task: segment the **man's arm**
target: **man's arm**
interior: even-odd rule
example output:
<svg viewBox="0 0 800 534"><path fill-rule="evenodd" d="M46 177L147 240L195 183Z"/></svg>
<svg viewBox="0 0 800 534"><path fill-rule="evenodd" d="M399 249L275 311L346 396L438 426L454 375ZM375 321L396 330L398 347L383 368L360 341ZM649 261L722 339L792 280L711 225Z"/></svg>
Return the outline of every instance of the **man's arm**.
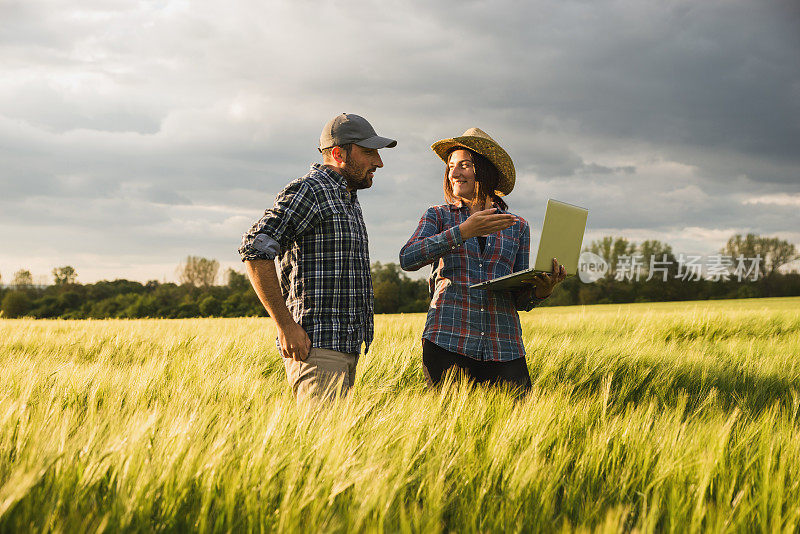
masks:
<svg viewBox="0 0 800 534"><path fill-rule="evenodd" d="M304 329L293 318L287 307L280 289L274 261L257 259L244 262L251 283L259 299L276 323L282 356L299 361L306 360L311 346L311 341Z"/></svg>

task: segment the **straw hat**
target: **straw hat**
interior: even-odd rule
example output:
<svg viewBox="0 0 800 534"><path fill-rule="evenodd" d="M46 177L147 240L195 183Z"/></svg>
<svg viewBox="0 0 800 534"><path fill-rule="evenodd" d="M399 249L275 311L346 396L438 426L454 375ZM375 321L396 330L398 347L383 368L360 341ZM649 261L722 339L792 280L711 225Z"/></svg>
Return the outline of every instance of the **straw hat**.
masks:
<svg viewBox="0 0 800 534"><path fill-rule="evenodd" d="M506 151L486 133L478 128L470 128L458 137L445 139L435 142L430 148L446 163L446 154L452 147L463 147L468 148L482 155L491 161L499 171L500 177L497 187L497 193L502 196L509 194L513 189L515 182L515 169L512 160Z"/></svg>

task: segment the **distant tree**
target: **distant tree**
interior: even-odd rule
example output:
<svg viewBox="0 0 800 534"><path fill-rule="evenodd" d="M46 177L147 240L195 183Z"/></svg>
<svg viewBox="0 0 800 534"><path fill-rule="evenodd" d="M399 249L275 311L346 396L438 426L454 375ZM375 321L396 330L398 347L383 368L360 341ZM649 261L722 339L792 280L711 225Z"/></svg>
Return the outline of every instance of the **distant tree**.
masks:
<svg viewBox="0 0 800 534"><path fill-rule="evenodd" d="M200 301L199 306L199 310L202 315L207 317L212 316L220 316L222 307L220 302L212 295L208 295Z"/></svg>
<svg viewBox="0 0 800 534"><path fill-rule="evenodd" d="M189 318L201 316L200 312L199 307L196 302L185 302L178 305L177 309L174 310L172 317L177 318Z"/></svg>
<svg viewBox="0 0 800 534"><path fill-rule="evenodd" d="M587 249L591 252L600 256L608 261L610 260L612 253L614 238L610 236L606 236L599 240L593 241Z"/></svg>
<svg viewBox="0 0 800 534"><path fill-rule="evenodd" d="M16 318L25 315L30 310L31 304L30 298L26 291L9 291L4 297L2 301L2 313L4 317L11 318Z"/></svg>
<svg viewBox="0 0 800 534"><path fill-rule="evenodd" d="M577 303L582 305L589 304L594 304L600 299L601 295L601 288L596 285L589 285L587 284L580 288L578 292L578 301Z"/></svg>
<svg viewBox="0 0 800 534"><path fill-rule="evenodd" d="M427 282L423 280L412 280L401 270L398 264L392 263L382 264L376 261L371 267L374 296L374 313L395 313L399 312L410 313L424 311L428 308L430 299Z"/></svg>
<svg viewBox="0 0 800 534"><path fill-rule="evenodd" d="M381 280L373 284L374 294L374 313L396 313L399 307L400 287L399 281Z"/></svg>
<svg viewBox="0 0 800 534"><path fill-rule="evenodd" d="M31 272L27 270L18 270L14 275L11 286L18 289L29 287L33 285L33 278Z"/></svg>
<svg viewBox="0 0 800 534"><path fill-rule="evenodd" d="M673 254L672 248L669 244L663 243L658 240L644 240L639 246L639 253L645 257L645 261L649 262L650 255L660 257L663 255L672 256Z"/></svg>
<svg viewBox="0 0 800 534"><path fill-rule="evenodd" d="M231 293L221 304L221 315L227 317L256 316L266 316L267 313L254 291L249 289L245 291L236 291Z"/></svg>
<svg viewBox="0 0 800 534"><path fill-rule="evenodd" d="M393 313L397 312L399 306L401 278L398 266L392 263L383 265L379 262L375 262L371 268L374 297L374 309L375 313Z"/></svg>
<svg viewBox="0 0 800 534"><path fill-rule="evenodd" d="M72 310L79 307L82 303L83 299L80 293L71 290L67 290L59 295L58 299L59 303L64 310Z"/></svg>
<svg viewBox="0 0 800 534"><path fill-rule="evenodd" d="M643 266L642 271L643 275L650 273L651 257L653 262L669 262L665 264L654 263L656 273L664 272L657 270L661 267L666 267L669 274L676 272L677 267L671 246L658 240L645 240L638 246L638 253L642 255L642 262Z"/></svg>
<svg viewBox="0 0 800 534"><path fill-rule="evenodd" d="M746 258L751 258L756 256L756 254L762 251L759 249L758 236L754 234L747 234L745 237L740 234L736 234L728 240L727 244L723 248L721 252L734 258L740 255Z"/></svg>
<svg viewBox="0 0 800 534"><path fill-rule="evenodd" d="M427 281L422 279L414 280L405 277L401 278L400 293L400 303L397 311L403 313L409 313L422 312L427 310L430 304L431 298Z"/></svg>
<svg viewBox="0 0 800 534"><path fill-rule="evenodd" d="M722 250L722 254L731 256L736 262L736 258L741 257L748 259L762 258L759 268L761 276L768 270L767 261L767 252L764 247L764 243L760 236L750 233L744 236L737 234L730 238Z"/></svg>
<svg viewBox="0 0 800 534"><path fill-rule="evenodd" d="M246 290L250 289L250 283L248 278L246 274L241 273L231 268L226 270L227 285L229 288L237 291L242 290Z"/></svg>
<svg viewBox="0 0 800 534"><path fill-rule="evenodd" d="M195 256L187 256L185 263L178 266L178 277L180 283L197 287L208 287L214 284L218 275L219 267L219 263L217 260L204 258Z"/></svg>
<svg viewBox="0 0 800 534"><path fill-rule="evenodd" d="M154 295L139 295L136 301L131 304L126 310L126 316L132 318L156 317L155 300Z"/></svg>
<svg viewBox="0 0 800 534"><path fill-rule="evenodd" d="M620 237L615 239L612 252L612 270L616 271L616 267L619 260L620 256L629 256L635 254L637 249L636 243L629 241L624 238Z"/></svg>
<svg viewBox="0 0 800 534"><path fill-rule="evenodd" d="M612 277L616 272L616 267L620 256L635 254L637 249L636 243L621 237L616 237L606 236L600 240L592 242L588 248L588 250L604 258L608 264L609 269L608 272Z"/></svg>
<svg viewBox="0 0 800 534"><path fill-rule="evenodd" d="M787 263L792 261L798 257L795 245L779 238L768 238L765 243L765 247L767 251L767 256L769 260L769 274L775 274L778 268Z"/></svg>
<svg viewBox="0 0 800 534"><path fill-rule="evenodd" d="M776 237L772 238L762 237L756 234L748 234L744 236L737 234L730 238L721 252L734 258L741 256L745 258L754 258L758 256L762 257L762 268L766 274L775 274L778 268L798 257L795 245Z"/></svg>
<svg viewBox="0 0 800 534"><path fill-rule="evenodd" d="M75 283L77 279L77 274L75 270L72 266L67 265L62 267L54 268L52 272L54 279L54 285L59 286L66 285Z"/></svg>

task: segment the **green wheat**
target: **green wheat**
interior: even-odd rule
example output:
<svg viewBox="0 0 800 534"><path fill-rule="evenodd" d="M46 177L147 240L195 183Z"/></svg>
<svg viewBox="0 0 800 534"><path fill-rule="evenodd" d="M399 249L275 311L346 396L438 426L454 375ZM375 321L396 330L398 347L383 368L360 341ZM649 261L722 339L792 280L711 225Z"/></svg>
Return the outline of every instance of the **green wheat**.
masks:
<svg viewBox="0 0 800 534"><path fill-rule="evenodd" d="M533 392L521 399L504 389L473 387L456 377L438 391L426 390L420 362L423 314L377 316L374 348L360 361L356 384L350 396L318 411L298 411L287 386L270 319L56 321L0 320L0 531L237 531L516 532L566 530L637 531L798 531L800 519L800 298L726 301L549 308L522 314Z"/></svg>

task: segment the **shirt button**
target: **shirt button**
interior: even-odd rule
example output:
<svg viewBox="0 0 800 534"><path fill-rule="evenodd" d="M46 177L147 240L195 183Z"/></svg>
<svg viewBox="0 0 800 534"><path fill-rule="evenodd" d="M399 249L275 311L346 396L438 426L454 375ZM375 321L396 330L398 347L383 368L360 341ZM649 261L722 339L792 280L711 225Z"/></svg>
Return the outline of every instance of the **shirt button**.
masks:
<svg viewBox="0 0 800 534"><path fill-rule="evenodd" d="M484 308L482 308L479 310L483 312L484 310Z"/></svg>
<svg viewBox="0 0 800 534"><path fill-rule="evenodd" d="M479 264L479 267L482 268L482 264Z"/></svg>
<svg viewBox="0 0 800 534"><path fill-rule="evenodd" d="M481 332L482 337L484 334L484 332Z"/></svg>

